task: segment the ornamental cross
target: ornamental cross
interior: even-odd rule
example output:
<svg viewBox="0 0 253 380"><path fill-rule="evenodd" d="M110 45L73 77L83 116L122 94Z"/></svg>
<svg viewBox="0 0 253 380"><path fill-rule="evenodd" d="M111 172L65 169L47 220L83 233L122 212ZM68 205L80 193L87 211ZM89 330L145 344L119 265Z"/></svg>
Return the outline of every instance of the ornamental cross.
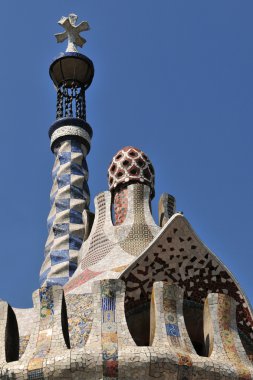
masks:
<svg viewBox="0 0 253 380"><path fill-rule="evenodd" d="M69 14L68 18L63 16L58 22L58 24L62 26L65 30L65 32L55 34L58 43L60 43L68 39L68 45L66 51L67 52L78 52L77 47L77 46L81 47L87 42L84 38L79 35L81 31L88 31L90 28L88 22L84 21L77 25L75 25L77 20L78 16L74 14Z"/></svg>

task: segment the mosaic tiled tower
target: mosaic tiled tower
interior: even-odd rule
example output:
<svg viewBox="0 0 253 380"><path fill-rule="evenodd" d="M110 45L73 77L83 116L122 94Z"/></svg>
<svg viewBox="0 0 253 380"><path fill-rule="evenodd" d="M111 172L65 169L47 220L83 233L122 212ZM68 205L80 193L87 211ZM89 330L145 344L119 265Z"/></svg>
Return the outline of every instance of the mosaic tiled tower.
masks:
<svg viewBox="0 0 253 380"><path fill-rule="evenodd" d="M85 108L85 91L91 83L93 76L93 64L88 58L78 53L76 48L85 42L78 32L90 29L86 21L75 26L76 16L72 14L61 19L59 23L66 32L56 35L58 43L68 38L67 51L52 63L49 71L57 90L57 118L49 132L52 150L55 155L51 196L52 206L48 220L49 234L46 246L45 258L41 272L41 288L33 293L33 307L28 309L13 308L6 302L0 300L0 379L39 380L53 379L96 380L253 380L253 314L251 305L237 281L223 263L200 239L182 213L176 212L176 201L172 195L163 192L159 202L159 221L157 225L152 215L151 203L155 193L155 175L152 163L143 151L133 146L122 147L113 157L108 170L109 191L103 191L95 197L95 219L89 209L88 171L85 159L90 147L92 132L86 121Z"/></svg>
<svg viewBox="0 0 253 380"><path fill-rule="evenodd" d="M154 196L155 189L154 184L154 170L152 164L144 152L134 147L127 146L117 152L112 161L109 168L108 173L109 188L113 194L113 199L115 218L115 225L119 225L124 222L127 214L128 206L128 187L130 184L137 183L145 184L149 186L151 190L148 200L149 204Z"/></svg>
<svg viewBox="0 0 253 380"><path fill-rule="evenodd" d="M64 285L73 274L77 267L78 253L83 242L87 226L83 217L84 210L89 210L90 196L88 185L88 169L86 161L86 156L90 149L90 143L92 135L92 129L86 121L85 91L91 84L94 73L94 69L92 61L82 54L78 53L73 42L69 42L67 51L50 65L50 76L57 90L57 105L56 120L50 128L49 135L51 142L51 149L55 156L55 161L52 172L53 184L50 196L51 204L51 209L48 219L48 237L45 248L45 260L41 268L40 281L41 286ZM66 27L66 22L72 24L72 28L75 32L75 14L63 19L58 23ZM60 33L57 37L58 41L62 41L65 36Z"/></svg>

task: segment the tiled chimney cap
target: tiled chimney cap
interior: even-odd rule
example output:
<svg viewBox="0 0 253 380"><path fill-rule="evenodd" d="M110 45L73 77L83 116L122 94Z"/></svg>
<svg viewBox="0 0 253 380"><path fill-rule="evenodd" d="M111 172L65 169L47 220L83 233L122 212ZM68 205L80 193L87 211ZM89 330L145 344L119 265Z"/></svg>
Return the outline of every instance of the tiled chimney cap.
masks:
<svg viewBox="0 0 253 380"><path fill-rule="evenodd" d="M151 198L153 198L155 193L154 187L154 183L155 175L153 166L151 162L145 153L139 149L131 146L127 146L118 151L113 158L108 170L108 179L110 192L111 191L115 190L119 185L131 183L143 183L151 187Z"/></svg>

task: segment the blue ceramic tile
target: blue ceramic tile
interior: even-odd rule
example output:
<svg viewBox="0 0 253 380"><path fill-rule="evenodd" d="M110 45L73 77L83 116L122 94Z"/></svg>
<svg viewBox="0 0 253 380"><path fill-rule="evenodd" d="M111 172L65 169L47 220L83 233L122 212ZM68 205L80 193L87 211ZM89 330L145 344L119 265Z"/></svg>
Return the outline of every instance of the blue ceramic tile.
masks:
<svg viewBox="0 0 253 380"><path fill-rule="evenodd" d="M65 262L69 260L69 251L67 250L55 250L50 253L51 264L54 265L58 264L62 262Z"/></svg>
<svg viewBox="0 0 253 380"><path fill-rule="evenodd" d="M69 223L63 223L59 224L54 224L53 229L54 236L57 238L68 234L69 232Z"/></svg>
<svg viewBox="0 0 253 380"><path fill-rule="evenodd" d="M71 161L71 152L61 152L58 157L59 157L60 164L62 165L66 163Z"/></svg>
<svg viewBox="0 0 253 380"><path fill-rule="evenodd" d="M72 235L70 235L69 238L69 248L73 250L79 250L81 247L82 243L82 239L80 237Z"/></svg>
<svg viewBox="0 0 253 380"><path fill-rule="evenodd" d="M71 174L77 175L79 176L83 176L84 174L84 170L82 166L76 163L72 162L71 165Z"/></svg>
<svg viewBox="0 0 253 380"><path fill-rule="evenodd" d="M70 199L57 199L55 202L55 204L57 212L62 212L60 211L68 210L70 207Z"/></svg>
<svg viewBox="0 0 253 380"><path fill-rule="evenodd" d="M114 311L115 309L115 298L107 297L102 297L102 310L105 311Z"/></svg>
<svg viewBox="0 0 253 380"><path fill-rule="evenodd" d="M77 224L83 224L82 213L73 209L71 209L70 212L70 223Z"/></svg>
<svg viewBox="0 0 253 380"><path fill-rule="evenodd" d="M80 142L76 140L72 140L71 143L71 150L72 152L76 152L83 153L81 148L81 144Z"/></svg>
<svg viewBox="0 0 253 380"><path fill-rule="evenodd" d="M48 217L47 224L48 231L50 231L52 227L53 223L55 219L55 214L53 217L49 218Z"/></svg>
<svg viewBox="0 0 253 380"><path fill-rule="evenodd" d="M176 337L180 337L180 334L178 326L175 324L166 324L166 329L167 335Z"/></svg>
<svg viewBox="0 0 253 380"><path fill-rule="evenodd" d="M74 273L77 267L77 263L73 261L70 261L69 264L69 275L71 278Z"/></svg>
<svg viewBox="0 0 253 380"><path fill-rule="evenodd" d="M47 286L50 287L56 285L64 286L68 281L69 279L69 277L58 277L60 278L55 277L53 278L51 278L47 279Z"/></svg>
<svg viewBox="0 0 253 380"><path fill-rule="evenodd" d="M60 188L61 188L70 184L70 174L64 174L62 175L57 178L58 186Z"/></svg>
<svg viewBox="0 0 253 380"><path fill-rule="evenodd" d="M78 199L83 199L84 197L83 190L77 187L78 186L71 185L70 188L71 194L71 198Z"/></svg>
<svg viewBox="0 0 253 380"><path fill-rule="evenodd" d="M49 268L43 272L40 276L40 280L38 281L40 281L40 285L42 285L47 277L48 274L50 270L50 268Z"/></svg>

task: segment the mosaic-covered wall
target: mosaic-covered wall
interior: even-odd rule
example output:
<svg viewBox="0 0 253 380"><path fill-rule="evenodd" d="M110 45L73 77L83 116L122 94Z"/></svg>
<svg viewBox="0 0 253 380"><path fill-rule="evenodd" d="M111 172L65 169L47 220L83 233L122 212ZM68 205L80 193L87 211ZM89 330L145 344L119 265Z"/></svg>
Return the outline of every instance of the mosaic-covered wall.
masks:
<svg viewBox="0 0 253 380"><path fill-rule="evenodd" d="M205 301L204 330L207 351L205 356L197 355L185 326L183 308L184 290L171 282L155 282L153 288L150 315L150 346L137 346L128 329L125 312L125 299L126 291L124 282L120 279L95 281L92 288L92 294L80 295L66 295L66 305L62 288L57 286L45 287L34 293L34 318L32 322L27 347L19 360L7 360L5 349L8 319L8 304L0 301L0 378L37 379L111 379L174 379L182 380L227 379L253 379L253 367L243 348L238 332L236 320L236 303L232 298L224 294L210 293ZM21 314L17 312L19 324L23 323ZM69 325L65 324L64 317L65 310Z"/></svg>

